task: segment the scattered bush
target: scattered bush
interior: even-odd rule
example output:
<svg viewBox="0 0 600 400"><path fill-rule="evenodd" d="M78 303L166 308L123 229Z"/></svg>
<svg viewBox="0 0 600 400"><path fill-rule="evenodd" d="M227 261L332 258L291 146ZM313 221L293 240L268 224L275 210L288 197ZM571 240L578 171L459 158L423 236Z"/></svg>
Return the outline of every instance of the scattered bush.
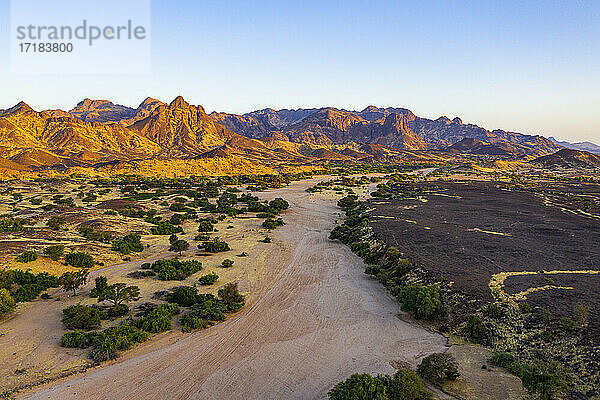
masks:
<svg viewBox="0 0 600 400"><path fill-rule="evenodd" d="M456 360L451 355L443 353L434 353L424 358L417 368L417 374L422 378L435 384L441 384L446 380L456 380L460 375L458 371L458 366Z"/></svg>
<svg viewBox="0 0 600 400"><path fill-rule="evenodd" d="M528 303L524 302L518 304L519 310L523 313L528 313L532 312L532 308Z"/></svg>
<svg viewBox="0 0 600 400"><path fill-rule="evenodd" d="M202 285L211 285L215 283L218 279L219 278L217 274L213 273L210 273L199 278L199 283Z"/></svg>
<svg viewBox="0 0 600 400"><path fill-rule="evenodd" d="M124 303L131 302L137 300L140 292L139 287L135 286L128 286L124 283L115 283L106 286L102 291L98 293L98 302L107 301L113 303L113 307L121 305Z"/></svg>
<svg viewBox="0 0 600 400"><path fill-rule="evenodd" d="M212 222L207 220L202 220L204 221L201 221L198 228L198 232L213 232L214 228L214 226Z"/></svg>
<svg viewBox="0 0 600 400"><path fill-rule="evenodd" d="M560 319L560 322L562 329L568 332L571 332L577 329L577 323L573 320L569 318L565 317L564 317Z"/></svg>
<svg viewBox="0 0 600 400"><path fill-rule="evenodd" d="M271 243L272 239L268 236L265 236L263 240L262 241L262 242L267 243Z"/></svg>
<svg viewBox="0 0 600 400"><path fill-rule="evenodd" d="M218 294L219 298L227 304L230 309L235 309L240 307L244 305L245 300L244 296L240 294L238 290L237 283L230 283L219 289Z"/></svg>
<svg viewBox="0 0 600 400"><path fill-rule="evenodd" d="M479 342L484 339L487 335L487 331L482 320L478 316L474 314L470 314L468 317L465 329L466 336L475 342Z"/></svg>
<svg viewBox="0 0 600 400"><path fill-rule="evenodd" d="M35 299L44 291L52 287L59 287L58 278L45 272L34 274L29 271L15 270L11 270L9 271L0 271L0 287L10 291L14 284L19 285L18 289L13 293L11 295L16 302L22 302L31 301Z"/></svg>
<svg viewBox="0 0 600 400"><path fill-rule="evenodd" d="M524 365L519 373L523 386L529 394L537 394L540 400L550 400L560 398L559 396L568 390L569 376L559 363L539 360L538 361Z"/></svg>
<svg viewBox="0 0 600 400"><path fill-rule="evenodd" d="M234 262L235 261L228 259L224 259L221 265L224 268L229 268L233 266Z"/></svg>
<svg viewBox="0 0 600 400"><path fill-rule="evenodd" d="M418 284L400 288L396 297L401 302L403 311L412 311L417 319L422 319L420 318L429 319L433 318L437 315L439 315L439 308L441 304L438 285L423 286Z"/></svg>
<svg viewBox="0 0 600 400"><path fill-rule="evenodd" d="M513 373L515 361L516 362L515 358L512 354L504 352L495 352L492 356L490 360L491 364L492 364L506 369Z"/></svg>
<svg viewBox="0 0 600 400"><path fill-rule="evenodd" d="M211 323L208 321L203 319L195 313L188 313L183 316L180 320L181 328L182 326L182 331L188 333L197 330L201 329L205 329L211 326Z"/></svg>
<svg viewBox="0 0 600 400"><path fill-rule="evenodd" d="M573 307L573 309L574 319L578 327L582 328L588 325L588 319L590 312L590 308L589 306L578 303Z"/></svg>
<svg viewBox="0 0 600 400"><path fill-rule="evenodd" d="M96 308L78 303L63 309L63 314L62 321L65 327L69 329L75 329L92 330L100 328L101 324L101 319L104 317L102 312Z"/></svg>
<svg viewBox="0 0 600 400"><path fill-rule="evenodd" d="M170 251L177 252L178 252L181 256L182 252L189 250L189 244L186 240L179 239L172 243L169 249Z"/></svg>
<svg viewBox="0 0 600 400"><path fill-rule="evenodd" d="M65 217L57 216L54 216L50 217L47 223L47 226L51 229L56 231L61 229L62 225L66 222L66 218Z"/></svg>
<svg viewBox="0 0 600 400"><path fill-rule="evenodd" d="M285 224L283 220L284 219L279 218L276 220L270 219L272 218L267 218L262 224L263 228L269 229L270 230L274 229Z"/></svg>
<svg viewBox="0 0 600 400"><path fill-rule="evenodd" d="M151 233L154 235L169 235L177 233L182 233L184 229L180 226L176 226L172 224L172 223L168 221L163 221L165 222L159 222L157 226L152 228L151 229Z"/></svg>
<svg viewBox="0 0 600 400"><path fill-rule="evenodd" d="M140 252L144 250L144 247L141 243L141 235L134 233L132 233L127 235L120 240L116 240L112 242L112 250L124 255L129 254L133 252Z"/></svg>
<svg viewBox="0 0 600 400"><path fill-rule="evenodd" d="M79 268L84 268L88 269L93 267L95 263L91 255L85 252L71 252L65 256L65 263L74 267Z"/></svg>
<svg viewBox="0 0 600 400"><path fill-rule="evenodd" d="M11 312L15 309L16 303L14 299L10 294L8 290L4 288L0 288L0 316Z"/></svg>
<svg viewBox="0 0 600 400"><path fill-rule="evenodd" d="M169 302L177 304L180 306L187 307L191 306L197 302L197 298L198 292L195 287L186 286L182 286L174 289L172 293L168 294L166 298Z"/></svg>
<svg viewBox="0 0 600 400"><path fill-rule="evenodd" d="M375 378L368 374L354 374L344 381L340 382L328 392L329 400L387 400L386 389L380 379Z"/></svg>
<svg viewBox="0 0 600 400"><path fill-rule="evenodd" d="M90 295L90 297L94 298L95 297L97 298L100 294L104 292L108 286L107 278L104 276L100 276L95 278L95 287L91 290Z"/></svg>
<svg viewBox="0 0 600 400"><path fill-rule="evenodd" d="M123 351L131 349L135 344L145 342L148 337L148 333L131 325L126 321L115 327L108 328L101 332L97 333L87 333L87 340L94 347L89 356L95 361L99 362L113 359L118 357L119 351Z"/></svg>
<svg viewBox="0 0 600 400"><path fill-rule="evenodd" d="M141 329L147 332L154 333L160 333L171 329L171 317L174 315L179 314L179 307L176 305L166 304L162 304L152 310L145 316L136 321L136 325Z"/></svg>
<svg viewBox="0 0 600 400"><path fill-rule="evenodd" d="M67 332L62 336L60 344L61 347L72 348L84 348L88 346L87 341L87 335L84 331L80 330L75 330Z"/></svg>
<svg viewBox="0 0 600 400"><path fill-rule="evenodd" d="M220 241L218 238L214 238L214 240L204 242L200 245L198 247L208 252L215 253L229 251L230 249L229 245L225 242L224 241Z"/></svg>
<svg viewBox="0 0 600 400"><path fill-rule="evenodd" d="M198 272L202 269L202 263L195 260L191 260L181 261L175 258L175 259L158 260L149 266L157 275L160 280L182 280Z"/></svg>
<svg viewBox="0 0 600 400"><path fill-rule="evenodd" d="M24 251L16 257L15 261L23 263L26 263L31 262L37 260L38 256L37 252L35 251Z"/></svg>
<svg viewBox="0 0 600 400"><path fill-rule="evenodd" d="M52 245L45 248L43 252L44 255L49 257L50 258L54 261L58 260L63 256L64 252L65 246L61 244L57 244L59 245Z"/></svg>
<svg viewBox="0 0 600 400"><path fill-rule="evenodd" d="M125 304L118 304L113 306L106 311L106 315L110 318L114 318L121 317L127 315L129 311L129 307Z"/></svg>
<svg viewBox="0 0 600 400"><path fill-rule="evenodd" d="M85 284L89 275L89 269L83 269L76 272L67 272L62 275L59 279L59 284L65 292L72 291L74 297L76 294L76 290Z"/></svg>

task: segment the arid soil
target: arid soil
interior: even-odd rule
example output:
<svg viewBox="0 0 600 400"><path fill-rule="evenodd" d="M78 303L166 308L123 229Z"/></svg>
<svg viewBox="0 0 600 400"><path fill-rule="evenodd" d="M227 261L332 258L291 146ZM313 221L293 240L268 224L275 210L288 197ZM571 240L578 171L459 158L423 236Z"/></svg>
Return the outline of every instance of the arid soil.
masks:
<svg viewBox="0 0 600 400"><path fill-rule="evenodd" d="M184 335L176 331L161 335L131 351L115 362L37 388L18 397L37 399L137 399L158 398L181 399L231 399L235 398L264 399L322 398L334 384L355 372L394 373L394 368L390 365L398 362L415 367L422 357L433 352L445 351L447 339L399 318L399 304L374 280L365 275L363 262L342 244L330 241L328 237L339 212L332 197L308 194L304 190L317 180L294 183L287 188L259 194L264 198L285 197L290 203L290 208L282 215L287 224L271 233L274 240L270 245L262 244L246 250L233 242L232 253L247 251L249 261L264 265L260 279L240 287L246 292L256 293L244 309L224 322L206 330ZM18 315L11 323L27 320L25 315ZM129 264L111 269L132 269ZM54 324L60 324L55 315Z"/></svg>

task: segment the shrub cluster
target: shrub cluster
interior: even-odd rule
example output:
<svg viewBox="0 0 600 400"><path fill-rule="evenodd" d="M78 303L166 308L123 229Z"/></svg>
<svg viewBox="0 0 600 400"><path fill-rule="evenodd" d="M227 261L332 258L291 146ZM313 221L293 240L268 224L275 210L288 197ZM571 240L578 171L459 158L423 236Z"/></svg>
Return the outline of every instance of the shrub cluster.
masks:
<svg viewBox="0 0 600 400"><path fill-rule="evenodd" d="M211 253L216 253L228 251L231 250L227 242L221 241L217 238L215 238L211 241L206 241L197 246L199 249L204 250Z"/></svg>
<svg viewBox="0 0 600 400"><path fill-rule="evenodd" d="M154 235L169 235L183 232L183 228L180 226L173 225L170 221L166 221L162 222L158 222L157 226L151 228L151 233Z"/></svg>
<svg viewBox="0 0 600 400"><path fill-rule="evenodd" d="M112 242L112 250L120 253L124 255L129 254L133 252L140 252L144 250L144 247L141 243L141 235L134 233L132 233L125 236L120 240L116 240Z"/></svg>
<svg viewBox="0 0 600 400"><path fill-rule="evenodd" d="M423 383L414 372L406 369L400 369L392 376L386 375L382 375L374 377L368 374L354 374L344 381L340 382L332 389L328 393L329 399L334 400L366 399L373 400L434 400L433 395L425 389Z"/></svg>
<svg viewBox="0 0 600 400"><path fill-rule="evenodd" d="M232 312L237 310L242 307L245 301L244 296L240 294L236 284L232 283L226 285L218 291L217 297L211 294L198 294L197 288L186 286L177 288L166 297L168 301L184 307L191 307L191 312L183 316L180 321L183 332L188 332L209 327L212 323L225 320L225 313Z"/></svg>
<svg viewBox="0 0 600 400"><path fill-rule="evenodd" d="M107 317L97 308L78 303L63 309L63 313L62 322L65 327L69 329L95 330L100 328L101 324L101 320Z"/></svg>
<svg viewBox="0 0 600 400"><path fill-rule="evenodd" d="M199 278L199 283L202 285L211 285L215 283L218 279L219 278L217 274L213 273L210 273Z"/></svg>
<svg viewBox="0 0 600 400"><path fill-rule="evenodd" d="M279 218L275 220L270 218L267 218L264 222L263 220L262 226L267 229L274 229L285 224L282 218Z"/></svg>
<svg viewBox="0 0 600 400"><path fill-rule="evenodd" d="M31 301L37 298L41 293L50 288L54 288L59 286L58 278L45 272L34 274L30 271L14 270L5 270L0 272L0 287L7 290L12 298L17 302L24 302Z"/></svg>
<svg viewBox="0 0 600 400"><path fill-rule="evenodd" d="M30 250L22 252L15 259L16 262L25 263L31 262L37 260L38 256L37 252L35 251Z"/></svg>
<svg viewBox="0 0 600 400"><path fill-rule="evenodd" d="M155 272L159 280L182 280L198 272L202 269L202 263L195 260L180 261L179 259L175 258L171 259L158 260L152 264L148 263L142 264L141 268L146 270L150 269Z"/></svg>
<svg viewBox="0 0 600 400"><path fill-rule="evenodd" d="M71 252L65 256L65 264L78 268L86 268L88 269L93 267L95 263L93 257L89 254L85 252Z"/></svg>

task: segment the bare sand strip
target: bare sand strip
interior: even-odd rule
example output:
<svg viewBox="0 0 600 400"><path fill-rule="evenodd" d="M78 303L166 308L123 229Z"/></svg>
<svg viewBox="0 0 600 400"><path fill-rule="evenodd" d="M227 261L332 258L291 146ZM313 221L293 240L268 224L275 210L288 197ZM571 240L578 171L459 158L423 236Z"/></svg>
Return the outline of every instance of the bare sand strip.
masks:
<svg viewBox="0 0 600 400"><path fill-rule="evenodd" d="M235 316L212 328L191 334L173 334L160 337L128 353L119 361L33 389L21 398L40 399L300 399L324 398L334 384L355 372L392 373L391 361L399 361L415 366L425 355L446 350L446 338L398 318L398 304L379 283L365 275L363 261L343 245L329 240L328 236L339 212L334 201L307 194L303 190L319 180L292 183L288 188L262 193L263 198L285 197L292 205L285 215L286 225L273 232L274 240L285 245L285 251L275 251L267 261L265 282L257 299Z"/></svg>

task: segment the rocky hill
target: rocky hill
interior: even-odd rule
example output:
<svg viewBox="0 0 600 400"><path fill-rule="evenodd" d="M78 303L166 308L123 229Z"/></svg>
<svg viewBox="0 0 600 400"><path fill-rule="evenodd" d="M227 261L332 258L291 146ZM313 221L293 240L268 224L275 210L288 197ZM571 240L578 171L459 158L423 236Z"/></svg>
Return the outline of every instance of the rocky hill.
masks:
<svg viewBox="0 0 600 400"><path fill-rule="evenodd" d="M511 158L552 154L561 149L560 145L546 138L498 130L490 131L472 124L465 124L458 118L441 117L435 120L422 118L405 108L382 108L370 106L360 111L350 111L328 107L311 109L281 110L265 109L242 115L212 112L209 116L202 106L190 105L180 95L168 104L148 97L135 109L107 101L85 99L70 111L56 110L36 111L23 102L0 112L0 157L4 160L3 168L18 166L33 169L62 168L155 159L220 159L228 157L239 157L266 165L281 162L302 163L361 160L439 159L467 154Z"/></svg>
<svg viewBox="0 0 600 400"><path fill-rule="evenodd" d="M491 131L473 124L464 124L460 118L450 119L444 116L434 120L418 117L410 109L400 108L381 108L370 106L360 111L339 110L334 108L288 110L275 111L270 109L241 115L214 113L210 115L228 128L248 137L264 137L270 135L283 135L287 140L318 145L329 145L352 141L379 144L396 148L413 150L432 148L445 148L466 138L472 138L489 144L504 147L516 156L532 155L536 156L550 154L559 150L561 146L544 137L499 130Z"/></svg>
<svg viewBox="0 0 600 400"><path fill-rule="evenodd" d="M563 149L553 154L544 156L543 156L531 161L532 164L541 167L553 169L560 168L582 168L591 169L600 168L600 156L588 152L569 149Z"/></svg>

